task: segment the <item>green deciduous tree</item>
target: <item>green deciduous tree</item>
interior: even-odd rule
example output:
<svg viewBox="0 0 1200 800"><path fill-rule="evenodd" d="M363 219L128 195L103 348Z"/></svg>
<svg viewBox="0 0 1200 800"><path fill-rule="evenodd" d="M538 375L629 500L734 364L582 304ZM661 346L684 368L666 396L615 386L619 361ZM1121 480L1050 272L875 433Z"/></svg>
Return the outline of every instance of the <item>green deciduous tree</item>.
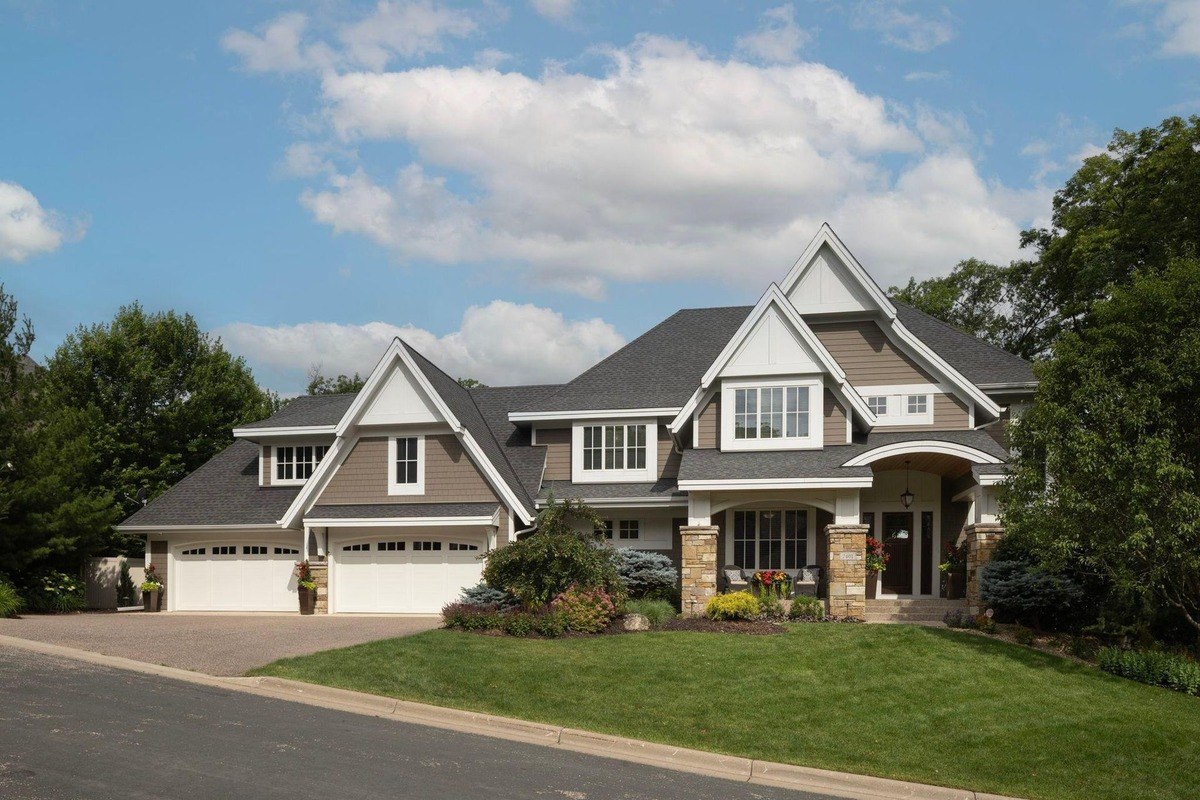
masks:
<svg viewBox="0 0 1200 800"><path fill-rule="evenodd" d="M344 374L340 374L334 378L324 376L318 367L313 367L308 374L308 383L306 389L307 395L321 395L347 393L357 393L363 388L366 379L357 372L351 377Z"/></svg>
<svg viewBox="0 0 1200 800"><path fill-rule="evenodd" d="M144 487L152 498L204 463L231 442L231 428L264 417L271 411L271 398L257 386L243 359L229 354L219 341L202 332L192 316L168 312L147 313L136 303L122 308L111 323L82 327L69 335L50 360L39 390L51 424L69 426L83 424L95 463L92 486L112 494L125 517L139 506L133 498Z"/></svg>
<svg viewBox="0 0 1200 800"><path fill-rule="evenodd" d="M1134 609L1173 608L1200 634L1200 402L1200 259L1179 257L1162 266L1147 264L1094 305L1085 323L1061 336L1049 361L1038 367L1041 382L1034 404L1010 433L1018 456L1003 499L1008 536L1027 547L1051 568L1065 568L1107 585L1111 598L1092 598Z"/></svg>

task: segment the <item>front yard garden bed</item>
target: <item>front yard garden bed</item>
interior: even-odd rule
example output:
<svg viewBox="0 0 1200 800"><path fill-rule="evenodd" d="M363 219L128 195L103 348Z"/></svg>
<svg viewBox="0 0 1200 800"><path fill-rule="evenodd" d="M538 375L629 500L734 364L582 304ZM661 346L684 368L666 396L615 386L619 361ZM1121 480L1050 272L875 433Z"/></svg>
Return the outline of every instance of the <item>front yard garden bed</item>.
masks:
<svg viewBox="0 0 1200 800"><path fill-rule="evenodd" d="M1195 798L1200 784L1200 700L1106 675L1091 667L982 636L915 626L796 625L786 634L765 638L657 630L636 635L529 639L439 631L279 661L254 672L355 690L763 759L1046 800Z"/></svg>

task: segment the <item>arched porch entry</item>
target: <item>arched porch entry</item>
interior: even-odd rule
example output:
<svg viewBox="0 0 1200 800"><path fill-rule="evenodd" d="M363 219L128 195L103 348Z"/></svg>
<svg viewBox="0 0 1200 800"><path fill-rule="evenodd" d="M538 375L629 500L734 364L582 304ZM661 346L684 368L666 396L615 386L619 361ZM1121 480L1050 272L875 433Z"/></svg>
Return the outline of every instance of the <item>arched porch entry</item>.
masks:
<svg viewBox="0 0 1200 800"><path fill-rule="evenodd" d="M967 446L943 442L913 442L889 445L861 455L847 464L872 468L872 487L860 489L860 515L868 536L882 543L889 557L888 568L875 577L874 587L868 583L867 597L898 600L924 598L961 597L967 580L962 570L953 579L939 569L948 549L970 533L969 526L982 521L996 522L994 516L983 521L981 513L994 498L994 488L980 486L978 473L1003 469L991 455Z"/></svg>

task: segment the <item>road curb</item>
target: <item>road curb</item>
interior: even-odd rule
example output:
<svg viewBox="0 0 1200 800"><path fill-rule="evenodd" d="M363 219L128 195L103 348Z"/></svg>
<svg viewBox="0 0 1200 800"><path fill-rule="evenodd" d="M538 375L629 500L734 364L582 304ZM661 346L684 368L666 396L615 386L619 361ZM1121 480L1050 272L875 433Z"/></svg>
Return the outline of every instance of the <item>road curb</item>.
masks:
<svg viewBox="0 0 1200 800"><path fill-rule="evenodd" d="M460 732L565 749L571 751L725 779L836 796L858 800L1019 800L997 795L751 759L592 732L397 699L275 677L221 677L0 634L0 645L124 670L336 710Z"/></svg>

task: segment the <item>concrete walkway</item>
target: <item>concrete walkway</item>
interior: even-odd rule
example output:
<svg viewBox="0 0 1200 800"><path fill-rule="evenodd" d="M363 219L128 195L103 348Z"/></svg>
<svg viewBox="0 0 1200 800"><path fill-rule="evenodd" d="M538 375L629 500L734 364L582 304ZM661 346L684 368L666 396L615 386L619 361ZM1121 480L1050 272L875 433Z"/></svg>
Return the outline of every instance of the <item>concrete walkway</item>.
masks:
<svg viewBox="0 0 1200 800"><path fill-rule="evenodd" d="M17 619L0 619L0 634L53 644L219 676L243 675L249 669L280 659L387 638L410 635L439 627L440 617L318 615L303 617L297 614L213 614L124 612L59 615L32 615Z"/></svg>

